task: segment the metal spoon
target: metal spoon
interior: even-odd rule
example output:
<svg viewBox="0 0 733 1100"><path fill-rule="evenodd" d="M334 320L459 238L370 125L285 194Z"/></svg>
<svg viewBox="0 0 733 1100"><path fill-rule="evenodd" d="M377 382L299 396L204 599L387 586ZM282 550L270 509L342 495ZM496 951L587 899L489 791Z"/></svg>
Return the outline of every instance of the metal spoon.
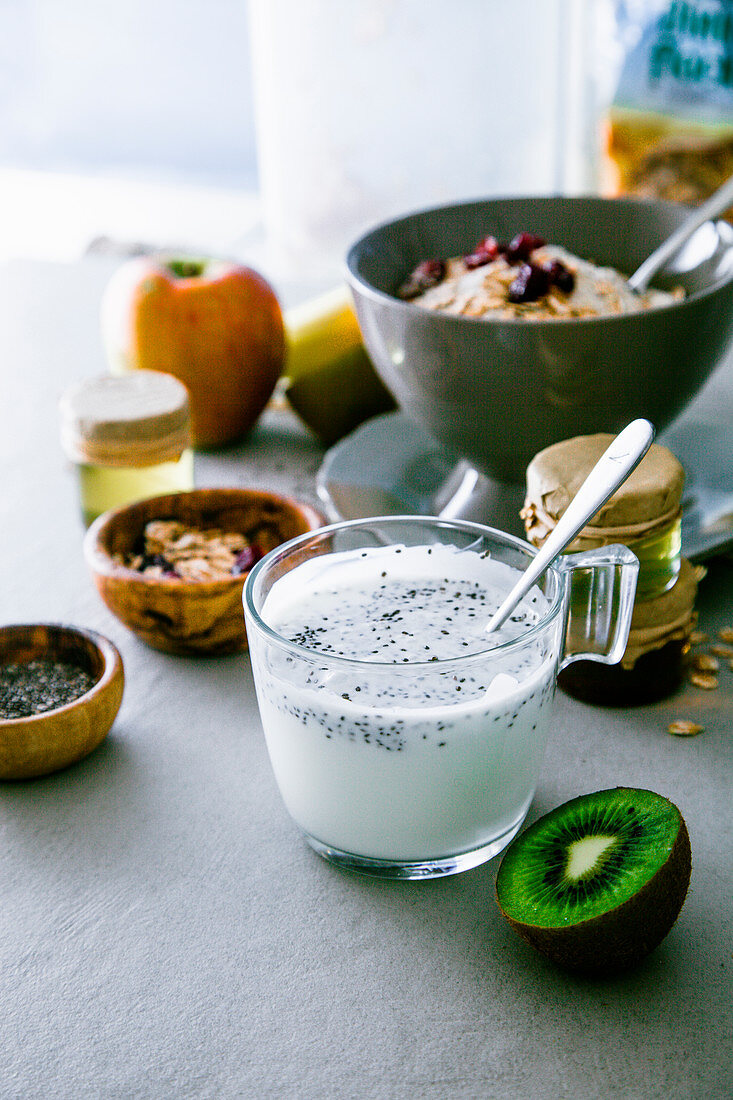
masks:
<svg viewBox="0 0 733 1100"><path fill-rule="evenodd" d="M628 279L629 286L637 293L643 293L656 273L679 251L682 246L702 224L720 214L733 204L733 176L699 207L659 246L649 256Z"/></svg>
<svg viewBox="0 0 733 1100"><path fill-rule="evenodd" d="M639 463L653 442L655 430L651 423L643 418L630 423L614 440L601 457L581 486L551 534L521 576L518 582L491 618L486 628L486 632L492 632L502 625L533 584L626 479Z"/></svg>

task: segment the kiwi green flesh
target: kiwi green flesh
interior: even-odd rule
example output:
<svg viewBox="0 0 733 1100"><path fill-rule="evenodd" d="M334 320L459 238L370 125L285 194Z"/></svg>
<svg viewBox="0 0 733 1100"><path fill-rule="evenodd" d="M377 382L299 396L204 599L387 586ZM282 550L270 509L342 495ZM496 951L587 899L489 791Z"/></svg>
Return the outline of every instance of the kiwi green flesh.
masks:
<svg viewBox="0 0 733 1100"><path fill-rule="evenodd" d="M689 884L691 865L689 835L679 810L663 797L647 791L619 788L577 798L542 818L510 845L499 869L496 888L500 909L515 931L553 961L570 970L593 975L616 973L637 964L667 935L682 908ZM564 836L566 868L568 846L589 836L604 839L589 850L599 853L595 865L585 869L583 890L554 868L551 873L559 885L555 913L544 879L544 859L562 843L559 836ZM612 836L616 843L606 844L605 838ZM611 871L619 883L610 884ZM583 866L576 857L575 872ZM593 881L597 881L598 891L593 895Z"/></svg>
<svg viewBox="0 0 733 1100"><path fill-rule="evenodd" d="M503 910L516 919L544 927L561 927L601 915L624 903L654 876L669 858L682 822L680 813L671 802L651 792L619 788L576 798L551 812L534 824L513 843L503 861L497 885Z"/></svg>

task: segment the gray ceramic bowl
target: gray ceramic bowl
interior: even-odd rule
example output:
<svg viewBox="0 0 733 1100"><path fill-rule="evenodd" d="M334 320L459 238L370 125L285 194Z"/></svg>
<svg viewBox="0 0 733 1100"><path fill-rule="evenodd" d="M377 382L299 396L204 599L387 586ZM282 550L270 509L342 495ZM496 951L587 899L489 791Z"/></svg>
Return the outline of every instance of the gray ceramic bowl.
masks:
<svg viewBox="0 0 733 1100"><path fill-rule="evenodd" d="M430 312L395 297L395 290L421 260L465 254L489 232L503 241L526 229L583 257L629 274L690 213L686 208L668 203L627 199L553 198L480 200L422 211L378 226L353 245L347 256L347 273L366 347L381 377L407 415L447 447L499 481L520 481L533 454L551 443L579 434L619 430L634 417L645 416L661 431L688 404L721 359L733 330L733 229L720 224L721 241L709 224L704 227L718 248L693 270L669 272L655 280L656 287L684 286L688 297L678 304L633 315L563 321L488 321Z"/></svg>

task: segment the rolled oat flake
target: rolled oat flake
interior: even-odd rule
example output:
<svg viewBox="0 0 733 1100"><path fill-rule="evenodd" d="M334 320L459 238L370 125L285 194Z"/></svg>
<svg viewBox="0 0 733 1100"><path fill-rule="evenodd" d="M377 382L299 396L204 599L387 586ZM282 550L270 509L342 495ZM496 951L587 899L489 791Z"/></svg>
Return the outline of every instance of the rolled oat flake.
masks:
<svg viewBox="0 0 733 1100"><path fill-rule="evenodd" d="M37 659L25 662L0 665L0 718L7 719L23 718L53 710L70 703L79 698L93 686L94 680L87 671L78 666L65 662L48 659Z"/></svg>
<svg viewBox="0 0 733 1100"><path fill-rule="evenodd" d="M671 722L667 728L669 733L675 736L687 737L688 736L696 736L705 731L702 725L692 721L683 719L678 719Z"/></svg>

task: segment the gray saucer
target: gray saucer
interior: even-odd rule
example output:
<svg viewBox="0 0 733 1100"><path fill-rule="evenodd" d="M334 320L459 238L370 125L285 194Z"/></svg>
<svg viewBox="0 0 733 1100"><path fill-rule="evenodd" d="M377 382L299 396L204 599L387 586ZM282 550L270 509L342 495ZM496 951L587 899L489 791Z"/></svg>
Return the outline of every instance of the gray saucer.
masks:
<svg viewBox="0 0 733 1100"><path fill-rule="evenodd" d="M478 521L518 535L524 534L519 514L524 494L524 485L497 482L475 471L466 461L457 461L423 430L400 412L391 412L367 421L328 451L317 476L317 492L331 520L363 518L372 515L406 514L441 515ZM682 427L671 429L659 438L684 464L687 476L682 526L683 554L691 560L700 561L733 548L733 455L722 437L706 425L688 421Z"/></svg>

